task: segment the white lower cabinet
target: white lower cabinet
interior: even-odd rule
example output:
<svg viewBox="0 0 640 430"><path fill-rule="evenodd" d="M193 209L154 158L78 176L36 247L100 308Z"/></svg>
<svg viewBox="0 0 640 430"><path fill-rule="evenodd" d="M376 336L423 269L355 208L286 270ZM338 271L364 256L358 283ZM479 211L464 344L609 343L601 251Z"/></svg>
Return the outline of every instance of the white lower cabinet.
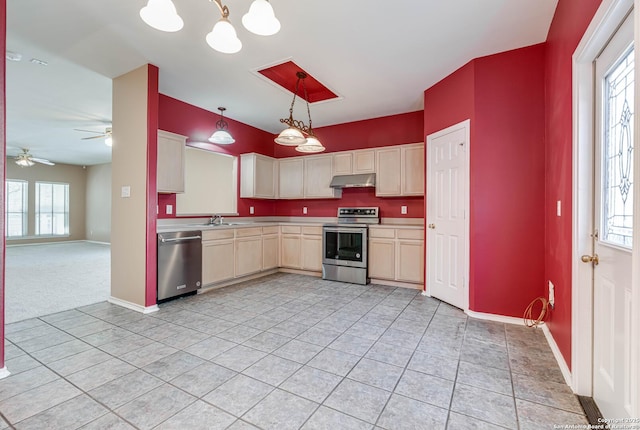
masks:
<svg viewBox="0 0 640 430"><path fill-rule="evenodd" d="M233 230L222 230L218 231L203 231L202 252L202 284L206 285L231 279L235 276L234 265L235 246L234 245L234 234Z"/></svg>
<svg viewBox="0 0 640 430"><path fill-rule="evenodd" d="M420 284L424 284L424 231L423 227L409 228L393 228L369 227L369 278Z"/></svg>
<svg viewBox="0 0 640 430"><path fill-rule="evenodd" d="M283 232L281 236L281 266L286 268L299 269L301 268L301 239L300 234L286 234Z"/></svg>
<svg viewBox="0 0 640 430"><path fill-rule="evenodd" d="M306 226L302 228L301 244L302 264L302 269L318 272L322 270L322 227L310 226Z"/></svg>
<svg viewBox="0 0 640 430"><path fill-rule="evenodd" d="M279 239L278 234L264 234L262 238L262 270L276 269L279 265Z"/></svg>
<svg viewBox="0 0 640 430"><path fill-rule="evenodd" d="M236 238L235 245L235 277L239 277L251 274L256 273L262 270L262 236L254 236L252 237L248 237Z"/></svg>

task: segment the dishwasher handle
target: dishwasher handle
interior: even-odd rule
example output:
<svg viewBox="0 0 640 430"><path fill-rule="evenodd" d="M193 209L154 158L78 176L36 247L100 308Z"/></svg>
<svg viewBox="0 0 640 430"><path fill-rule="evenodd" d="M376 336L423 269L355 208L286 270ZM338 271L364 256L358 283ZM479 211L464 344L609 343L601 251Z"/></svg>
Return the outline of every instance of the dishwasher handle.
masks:
<svg viewBox="0 0 640 430"><path fill-rule="evenodd" d="M164 237L161 237L160 241L163 243L167 243L180 241L191 240L196 240L201 239L201 235L198 235L194 236L190 236L174 238L165 239Z"/></svg>

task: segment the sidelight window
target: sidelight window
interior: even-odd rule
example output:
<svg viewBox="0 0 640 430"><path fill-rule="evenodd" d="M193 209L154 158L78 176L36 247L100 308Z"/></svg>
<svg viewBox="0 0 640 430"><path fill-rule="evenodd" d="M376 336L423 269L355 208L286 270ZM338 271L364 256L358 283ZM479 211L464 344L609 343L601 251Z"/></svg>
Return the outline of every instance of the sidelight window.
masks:
<svg viewBox="0 0 640 430"><path fill-rule="evenodd" d="M27 232L27 208L28 182L20 180L6 180L5 187L5 236L14 238L26 236Z"/></svg>

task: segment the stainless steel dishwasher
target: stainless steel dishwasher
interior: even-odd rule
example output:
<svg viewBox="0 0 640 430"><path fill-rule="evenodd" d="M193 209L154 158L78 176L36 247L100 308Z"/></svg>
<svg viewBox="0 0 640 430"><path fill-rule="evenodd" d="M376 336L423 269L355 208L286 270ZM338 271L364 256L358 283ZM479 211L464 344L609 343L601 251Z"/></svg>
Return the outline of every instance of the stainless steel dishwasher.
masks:
<svg viewBox="0 0 640 430"><path fill-rule="evenodd" d="M158 243L157 252L157 298L158 302L191 293L195 293L201 286L202 272L202 260L201 231L180 231L182 232L158 233L157 238Z"/></svg>

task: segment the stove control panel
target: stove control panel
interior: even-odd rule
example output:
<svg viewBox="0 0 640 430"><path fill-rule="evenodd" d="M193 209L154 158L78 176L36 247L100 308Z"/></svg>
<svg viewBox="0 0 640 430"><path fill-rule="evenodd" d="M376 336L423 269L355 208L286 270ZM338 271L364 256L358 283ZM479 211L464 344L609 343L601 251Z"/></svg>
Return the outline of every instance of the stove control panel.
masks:
<svg viewBox="0 0 640 430"><path fill-rule="evenodd" d="M354 207L348 208L342 207L338 209L338 217L341 218L360 217L375 218L379 217L379 207Z"/></svg>

